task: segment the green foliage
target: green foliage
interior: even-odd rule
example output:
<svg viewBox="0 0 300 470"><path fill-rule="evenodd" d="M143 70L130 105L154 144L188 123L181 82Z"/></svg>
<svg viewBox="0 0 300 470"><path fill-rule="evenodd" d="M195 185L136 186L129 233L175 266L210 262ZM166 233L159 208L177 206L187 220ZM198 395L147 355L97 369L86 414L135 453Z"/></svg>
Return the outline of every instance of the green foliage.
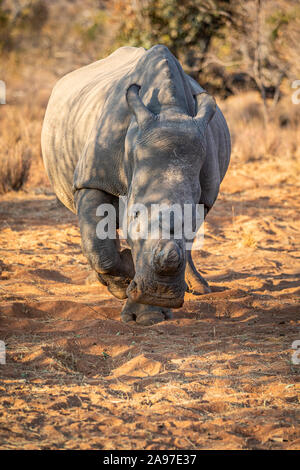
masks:
<svg viewBox="0 0 300 470"><path fill-rule="evenodd" d="M99 38L104 32L104 28L107 22L108 16L105 10L99 10L96 15L93 16L87 24L76 24L75 29L79 36L82 40L84 45L90 42L92 42Z"/></svg>
<svg viewBox="0 0 300 470"><path fill-rule="evenodd" d="M0 0L0 26L1 30L6 27L6 26L8 22L8 17L7 10L6 12L3 8L3 0Z"/></svg>
<svg viewBox="0 0 300 470"><path fill-rule="evenodd" d="M33 31L40 31L48 18L48 9L44 0L30 0L26 6L21 10L18 22L18 27L21 29L27 29L32 32Z"/></svg>
<svg viewBox="0 0 300 470"><path fill-rule="evenodd" d="M17 44L21 43L23 38L34 33L37 33L41 30L48 18L48 9L45 0L30 0L21 7L15 8L4 8L4 4L3 0L0 0L0 50L9 50L18 46Z"/></svg>
<svg viewBox="0 0 300 470"><path fill-rule="evenodd" d="M8 11L4 9L3 4L3 0L0 0L0 52L3 47L4 43L8 41L8 39L6 36L7 31L9 23L9 15Z"/></svg>
<svg viewBox="0 0 300 470"><path fill-rule="evenodd" d="M155 44L161 43L169 47L172 52L177 55L192 48L196 48L199 54L203 54L207 49L212 37L220 35L221 29L225 24L232 21L232 2L221 0L212 0L208 1L196 0L148 0L141 2L141 6L133 6L133 2L128 6L123 13L119 31L117 38L118 45L124 45L124 44L149 48Z"/></svg>
<svg viewBox="0 0 300 470"><path fill-rule="evenodd" d="M270 35L272 40L274 41L279 38L279 33L283 26L288 25L293 16L292 14L281 10L277 10L271 15L266 19L266 23L270 25L271 27L271 31Z"/></svg>

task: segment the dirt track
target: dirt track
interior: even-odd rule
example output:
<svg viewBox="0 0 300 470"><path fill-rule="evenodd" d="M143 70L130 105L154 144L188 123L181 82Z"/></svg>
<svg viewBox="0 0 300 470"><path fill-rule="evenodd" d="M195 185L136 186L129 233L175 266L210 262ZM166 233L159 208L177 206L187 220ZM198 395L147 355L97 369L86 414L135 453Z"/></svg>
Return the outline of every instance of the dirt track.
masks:
<svg viewBox="0 0 300 470"><path fill-rule="evenodd" d="M75 216L56 204L52 194L11 193L1 198L0 219L1 272L0 283L0 338L7 344L7 365L0 365L0 445L2 449L46 448L145 449L295 449L300 447L299 366L292 364L292 341L299 339L299 238L299 188L289 182L280 162L270 162L266 172L261 162L254 162L245 169L232 165L218 201L207 220L204 249L196 254L196 264L213 287L213 293L200 297L187 296L184 308L174 312L174 319L152 327L135 327L120 323L121 302L113 298L102 285L85 283L89 270L80 249L80 239Z"/></svg>

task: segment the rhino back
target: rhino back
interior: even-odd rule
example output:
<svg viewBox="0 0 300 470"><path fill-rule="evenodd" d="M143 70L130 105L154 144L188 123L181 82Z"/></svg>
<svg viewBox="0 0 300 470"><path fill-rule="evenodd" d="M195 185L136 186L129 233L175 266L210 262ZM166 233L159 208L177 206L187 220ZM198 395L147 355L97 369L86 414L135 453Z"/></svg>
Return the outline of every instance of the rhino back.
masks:
<svg viewBox="0 0 300 470"><path fill-rule="evenodd" d="M113 94L117 100L117 83L133 69L139 59L145 52L144 48L122 47L106 58L71 72L58 81L51 94L45 116L42 132L42 150L45 167L50 180L59 199L70 209L74 212L73 195L72 191L74 173L77 163L90 145L95 136L108 97ZM117 122L120 116L114 115L110 120L117 128Z"/></svg>

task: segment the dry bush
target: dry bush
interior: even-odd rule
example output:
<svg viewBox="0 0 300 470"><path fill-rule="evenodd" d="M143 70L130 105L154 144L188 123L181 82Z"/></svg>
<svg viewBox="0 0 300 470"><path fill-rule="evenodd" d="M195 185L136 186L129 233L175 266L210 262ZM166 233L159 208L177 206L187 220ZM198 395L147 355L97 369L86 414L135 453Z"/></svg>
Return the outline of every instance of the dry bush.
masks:
<svg viewBox="0 0 300 470"><path fill-rule="evenodd" d="M7 192L11 190L18 190L23 187L28 178L31 158L31 154L30 150L24 149L21 142L18 142L15 147L2 156L1 161L0 186L0 193L2 194Z"/></svg>
<svg viewBox="0 0 300 470"><path fill-rule="evenodd" d="M276 107L271 111L269 121L267 126L264 125L262 100L257 92L249 92L231 97L221 103L221 107L225 115L230 127L232 142L232 155L233 159L243 162L248 162L256 160L271 159L274 161L279 159L284 163L290 166L291 171L299 169L300 163L300 136L298 131L300 120L300 105L292 104L290 96L284 97Z"/></svg>
<svg viewBox="0 0 300 470"><path fill-rule="evenodd" d="M40 150L40 135L42 116L42 109L37 109L33 106L30 106L26 105L3 105L0 109L1 113L0 118L0 139L1 143L0 164L0 193L4 193L11 190L18 190L22 188L28 180L30 173L31 164L34 159L36 162L41 161Z"/></svg>

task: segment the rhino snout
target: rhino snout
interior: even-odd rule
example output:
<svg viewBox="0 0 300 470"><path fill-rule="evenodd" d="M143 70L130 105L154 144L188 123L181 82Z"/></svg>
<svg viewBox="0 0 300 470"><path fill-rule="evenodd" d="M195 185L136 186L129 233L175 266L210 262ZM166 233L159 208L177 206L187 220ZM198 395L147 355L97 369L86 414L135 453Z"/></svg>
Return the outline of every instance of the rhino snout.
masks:
<svg viewBox="0 0 300 470"><path fill-rule="evenodd" d="M173 308L179 308L183 305L186 288L185 281L173 283L165 282L151 278L144 278L136 276L127 289L127 296L133 301L139 303L159 306Z"/></svg>

